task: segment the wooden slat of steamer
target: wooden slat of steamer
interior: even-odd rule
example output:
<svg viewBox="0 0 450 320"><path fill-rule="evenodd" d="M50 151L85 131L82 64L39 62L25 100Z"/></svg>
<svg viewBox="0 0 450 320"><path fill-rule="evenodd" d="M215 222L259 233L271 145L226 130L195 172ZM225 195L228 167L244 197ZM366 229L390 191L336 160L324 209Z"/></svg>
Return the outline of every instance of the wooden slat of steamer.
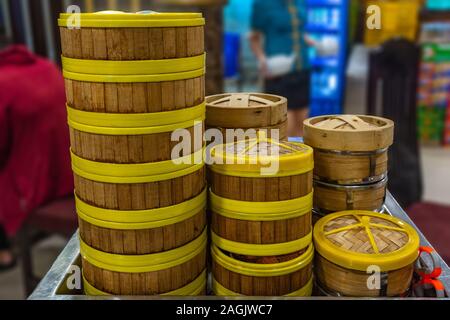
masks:
<svg viewBox="0 0 450 320"><path fill-rule="evenodd" d="M96 83L65 79L67 102L69 106L75 109L93 112L124 113L139 113L168 111L192 107L201 103L204 99L204 76L200 76L192 79L147 83Z"/></svg>
<svg viewBox="0 0 450 320"><path fill-rule="evenodd" d="M211 228L216 234L222 238L237 242L257 244L273 244L277 243L297 240L304 237L310 233L311 229L311 212L300 217L285 220L271 221L251 221L234 219L222 216L212 211L212 223Z"/></svg>
<svg viewBox="0 0 450 320"><path fill-rule="evenodd" d="M90 204L107 209L128 210L142 210L173 205L192 198L198 195L203 189L205 185L204 174L204 167L196 172L192 173L181 178L182 179L192 179L192 177L197 177L190 193L177 190L173 190L171 180L153 183L143 184L143 188L136 191L132 188L132 184L120 184L98 183L97 186L103 185L105 195L104 200L100 201L93 196L93 181L77 176L75 180L75 187L77 195L81 200ZM133 203L132 199L137 197L143 194L147 195L150 190L151 197L146 196L145 201L141 201ZM181 192L182 198L175 199L171 196L175 192Z"/></svg>
<svg viewBox="0 0 450 320"><path fill-rule="evenodd" d="M387 173L388 159L387 151L373 156L375 164L374 166L375 170L371 174L371 156L360 156L340 155L323 152L316 150L314 152L314 161L315 165L313 174L331 181L346 181L353 180L356 182L361 181L371 176L378 176Z"/></svg>
<svg viewBox="0 0 450 320"><path fill-rule="evenodd" d="M73 152L81 158L99 162L118 163L126 164L155 162L171 160L171 153L174 146L180 142L172 141L170 132L141 135L117 136L96 134L81 132L71 128L72 135L71 140L71 147ZM196 146L191 142L191 153L201 150L202 145ZM194 139L194 126L186 129L190 132L192 139Z"/></svg>
<svg viewBox="0 0 450 320"><path fill-rule="evenodd" d="M326 188L316 185L314 192L314 206L322 210L334 212L346 210L370 210L368 211L378 210L383 205L386 189L385 185L376 189L362 190L354 190L350 192L352 200L352 205L349 204L347 199L348 194L344 191Z"/></svg>
<svg viewBox="0 0 450 320"><path fill-rule="evenodd" d="M251 178L224 175L211 171L211 188L212 192L219 196L230 199L245 201L254 201L259 202L287 200L302 197L308 194L312 191L312 171L307 173L289 177Z"/></svg>
<svg viewBox="0 0 450 320"><path fill-rule="evenodd" d="M285 295L304 287L312 276L311 268L311 264L301 269L290 274L278 276L256 277L248 276L231 271L226 269L220 265L213 261L213 275L216 281L220 283L224 287L230 290L244 295L267 296L280 296Z"/></svg>
<svg viewBox="0 0 450 320"><path fill-rule="evenodd" d="M155 60L173 58L181 58L199 55L204 52L204 34L202 25L195 27L176 27L154 28L94 28L68 29L64 27L60 27L62 50L63 55L70 58L87 59L112 60Z"/></svg>

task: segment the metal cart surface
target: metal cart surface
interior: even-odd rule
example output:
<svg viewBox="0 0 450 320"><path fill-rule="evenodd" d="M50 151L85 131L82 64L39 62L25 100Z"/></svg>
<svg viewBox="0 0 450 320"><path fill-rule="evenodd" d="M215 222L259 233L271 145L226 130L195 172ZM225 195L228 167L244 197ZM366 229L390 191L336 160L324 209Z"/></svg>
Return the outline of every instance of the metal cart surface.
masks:
<svg viewBox="0 0 450 320"><path fill-rule="evenodd" d="M48 272L28 299L37 300L110 300L129 299L136 300L164 300L185 299L190 300L194 299L199 300L206 299L211 300L223 300L227 299L240 300L253 299L250 297L218 297L214 296L184 297L152 296L89 296L83 295L82 289L74 289L70 290L67 286L67 279L74 273L74 269L79 268L81 264L78 236L78 232L76 232L69 241ZM384 207L385 213L401 219L415 227L419 234L422 246L431 246L429 242L415 225L406 213L400 206L388 191ZM450 296L450 269L440 256L438 256L442 267L442 273L439 279L443 284L445 288L447 297ZM313 296L311 297L257 297L261 299L306 300L317 299L353 299L355 298L337 297L325 297ZM436 299L434 298L369 298L372 299ZM432 262L429 257L425 256L423 262L428 265ZM450 298L442 298L449 300Z"/></svg>

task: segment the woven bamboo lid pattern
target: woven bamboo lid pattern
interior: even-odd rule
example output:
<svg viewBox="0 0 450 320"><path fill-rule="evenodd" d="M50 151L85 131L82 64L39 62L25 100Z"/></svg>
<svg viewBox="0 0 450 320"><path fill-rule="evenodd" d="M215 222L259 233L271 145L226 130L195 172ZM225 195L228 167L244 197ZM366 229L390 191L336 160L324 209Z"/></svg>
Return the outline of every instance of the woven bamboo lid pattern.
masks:
<svg viewBox="0 0 450 320"><path fill-rule="evenodd" d="M210 166L211 170L220 174L243 177L261 177L261 175L280 176L288 176L300 174L313 170L313 151L311 147L300 143L288 142L281 142L266 138L260 133L259 137L255 139L250 139L232 143L217 145L210 149L211 158L216 162ZM276 169L276 172L269 170L270 169ZM264 169L268 169L266 173Z"/></svg>
<svg viewBox="0 0 450 320"><path fill-rule="evenodd" d="M148 27L176 27L201 26L205 24L205 21L201 13L162 13L151 11L145 11L133 13L118 11L101 11L93 13L82 13L78 15L70 13L61 13L57 24L62 27L71 26L78 21L81 27L94 27L117 28Z"/></svg>
<svg viewBox="0 0 450 320"><path fill-rule="evenodd" d="M394 128L394 124L391 120L379 117L362 115L330 115L328 116L320 116L308 119L304 121L304 137L305 143L315 148L330 150L355 151L372 151L386 148L393 144Z"/></svg>
<svg viewBox="0 0 450 320"><path fill-rule="evenodd" d="M366 272L368 267L372 265L378 266L383 271L389 271L399 269L412 263L418 258L419 238L417 232L409 225L401 220L387 215L368 211L358 211L344 211L328 215L318 221L314 228L314 240L316 249L320 255L332 262L345 268L358 270Z"/></svg>
<svg viewBox="0 0 450 320"><path fill-rule="evenodd" d="M229 94L222 94L210 96L206 98L206 104L207 112L206 121L208 126L215 127L238 128L248 128L275 125L286 120L287 108L287 99L283 97L274 95L253 93L233 93Z"/></svg>

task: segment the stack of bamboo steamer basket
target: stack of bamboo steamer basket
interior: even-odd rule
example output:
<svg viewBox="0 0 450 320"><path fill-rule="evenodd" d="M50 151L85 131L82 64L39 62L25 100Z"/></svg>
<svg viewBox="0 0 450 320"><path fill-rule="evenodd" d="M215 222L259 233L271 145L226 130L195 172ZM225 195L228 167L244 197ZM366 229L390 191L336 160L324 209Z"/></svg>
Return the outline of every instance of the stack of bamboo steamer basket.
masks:
<svg viewBox="0 0 450 320"><path fill-rule="evenodd" d="M77 209L80 231L80 245L85 290L87 294L140 295L158 294L169 295L195 295L205 293L206 277L206 191L202 144L192 143L188 154L176 155L182 163L173 163L171 135L175 129L185 129L193 135L195 128L202 129L205 116L203 18L198 13L144 13L100 12L80 15L80 28L68 28L72 17L63 13L59 20L61 34L63 71L65 80Z"/></svg>
<svg viewBox="0 0 450 320"><path fill-rule="evenodd" d="M386 192L388 165L388 148L393 142L394 123L390 120L373 116L338 115L334 116L321 116L308 119L304 121L304 140L306 144L314 148L314 203L315 213L319 216L334 212L346 210L361 210L380 211L383 207Z"/></svg>
<svg viewBox="0 0 450 320"><path fill-rule="evenodd" d="M237 295L264 296L311 296L312 286L312 265L313 253L311 220L312 208L312 182L313 156L311 147L298 143L280 142L259 136L259 138L216 146L211 149L211 156L215 163L210 166L211 175L210 194L211 225L212 287L216 295L228 296ZM278 164L276 172L265 171L275 160Z"/></svg>
<svg viewBox="0 0 450 320"><path fill-rule="evenodd" d="M329 295L358 297L407 296L410 289L414 268L414 264L419 254L419 237L415 229L403 221L387 215L369 211L354 210L340 212L328 215L317 222L314 228L314 243L316 250L314 266L316 277L316 282L321 291Z"/></svg>
<svg viewBox="0 0 450 320"><path fill-rule="evenodd" d="M219 94L206 97L206 128L218 128L222 133L225 140L226 138L226 129L243 129L241 130L255 129L256 133L260 130L264 129L268 137L275 138L282 140L287 140L287 99L283 97L274 95L259 93L232 93L228 94ZM279 130L277 137L271 135L271 130ZM227 143L233 142L231 141L224 141Z"/></svg>

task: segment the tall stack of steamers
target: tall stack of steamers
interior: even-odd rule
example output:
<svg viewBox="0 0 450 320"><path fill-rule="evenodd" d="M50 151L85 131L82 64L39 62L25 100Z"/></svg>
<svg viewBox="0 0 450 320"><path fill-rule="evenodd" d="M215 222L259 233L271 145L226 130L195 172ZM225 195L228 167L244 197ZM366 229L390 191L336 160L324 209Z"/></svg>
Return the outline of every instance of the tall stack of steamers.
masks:
<svg viewBox="0 0 450 320"><path fill-rule="evenodd" d="M132 14L112 12L81 14L79 28L70 25L70 17L62 13L59 23L61 33L63 70L65 81L77 210L79 218L80 242L85 292L90 294L141 295L157 294L174 295L196 295L205 293L206 277L206 248L207 244L205 170L202 160L202 144L192 143L190 153L184 158L198 158L178 164L173 164L171 133L177 129L185 129L192 134L198 125L201 132L205 116L203 19L201 14Z"/></svg>
<svg viewBox="0 0 450 320"><path fill-rule="evenodd" d="M419 247L419 239L414 229L402 221L381 213L386 192L388 147L393 143L393 124L390 120L369 116L325 116L308 119L305 123L305 144L287 141L287 101L283 97L255 93L223 94L205 98L204 18L198 13L127 13L110 11L81 15L78 20L64 13L59 19L71 146L84 290L87 295L203 295L211 293L221 296L311 296L314 285L322 294L352 296L402 296L408 294ZM368 269L375 266L381 274L381 288L367 288ZM207 128L223 134L223 139L205 147L203 140L204 122ZM207 282L207 249L211 254L211 273ZM206 182L205 153L210 161L208 168L209 188ZM183 138L183 148L177 148L180 142L174 137ZM317 223L312 228L313 206ZM229 129L239 129L230 136Z"/></svg>

